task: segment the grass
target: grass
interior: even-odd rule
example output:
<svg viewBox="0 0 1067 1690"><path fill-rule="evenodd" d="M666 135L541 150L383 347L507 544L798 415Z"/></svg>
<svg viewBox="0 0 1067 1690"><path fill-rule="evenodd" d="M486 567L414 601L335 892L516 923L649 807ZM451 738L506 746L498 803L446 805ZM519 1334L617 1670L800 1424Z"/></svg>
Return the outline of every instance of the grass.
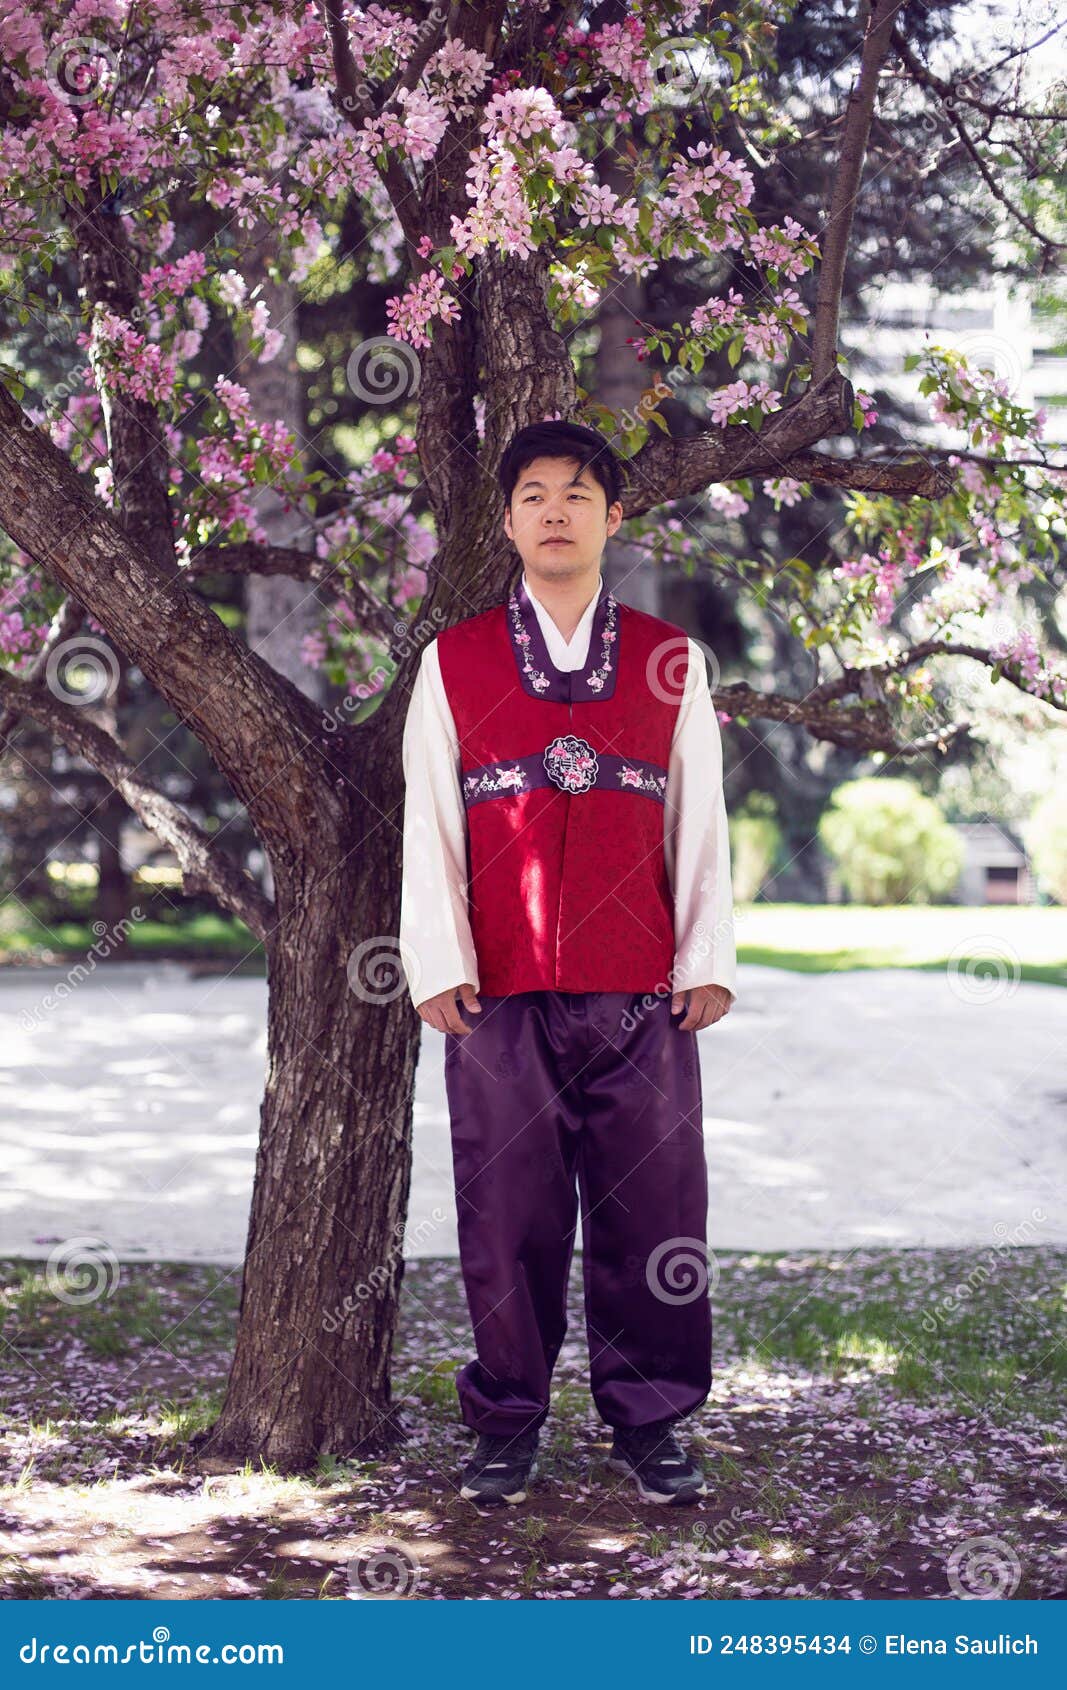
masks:
<svg viewBox="0 0 1067 1690"><path fill-rule="evenodd" d="M0 1304L4 1319L0 1331L16 1328L21 1349L48 1348L57 1332L68 1330L73 1312L80 1344L93 1355L117 1358L131 1354L143 1343L167 1346L171 1304L164 1302L163 1290L131 1273L129 1264L121 1265L111 1294L92 1302L77 1303L86 1286L75 1273L57 1275L53 1292L41 1263L15 1262L10 1265ZM234 1279L211 1267L203 1301L190 1309L182 1324L182 1351L191 1357L214 1346L229 1336L239 1294ZM200 1271L169 1262L156 1268L161 1280L180 1294Z"/></svg>
<svg viewBox="0 0 1067 1690"><path fill-rule="evenodd" d="M146 961L165 958L225 961L240 971L264 973L264 948L242 922L209 911L189 916L170 911L150 894L134 892L132 903L143 909L156 901L160 911L129 922L127 956ZM81 910L73 899L70 913L59 918L37 911L28 920L25 908L10 908L0 919L0 959L45 962L85 960L102 941L91 925L96 917L94 901L86 895Z"/></svg>
<svg viewBox="0 0 1067 1690"><path fill-rule="evenodd" d="M631 1486L606 1466L607 1434L589 1399L579 1256L571 1277L568 1329L528 1504L500 1515L460 1500L456 1476L472 1445L459 1423L454 1375L472 1349L458 1262L419 1258L406 1265L393 1379L410 1442L367 1460L327 1448L305 1474L283 1475L254 1455L232 1464L205 1464L190 1441L213 1424L222 1404L238 1306L239 1276L195 1264L130 1262L100 1305L72 1306L51 1294L42 1262L0 1261L0 1445L5 1463L0 1509L0 1594L346 1600L351 1559L369 1545L399 1546L420 1571L414 1598L492 1596L660 1597L781 1595L946 1596L949 1552L975 1535L992 1535L1022 1567L1014 1597L1053 1595L1059 1588L1065 1364L1061 1325L1067 1251L1047 1248L722 1254L714 1304L713 1393L682 1430L709 1475L710 1496L696 1509L674 1512L639 1503Z"/></svg>
<svg viewBox="0 0 1067 1690"><path fill-rule="evenodd" d="M806 973L882 968L945 969L961 944L964 956L979 959L974 972L995 974L1007 964L1023 980L1067 986L1067 909L1056 906L895 906L776 904L755 902L736 906L735 927L739 960ZM161 957L223 961L238 972L264 973L263 949L242 923L206 912L186 919L147 917L129 929L129 956L146 960ZM86 896L84 912L76 911L67 919L26 923L24 911L12 909L0 922L0 959L50 961L84 959L94 942L92 904Z"/></svg>
<svg viewBox="0 0 1067 1690"><path fill-rule="evenodd" d="M738 960L810 973L879 968L946 969L954 956L977 958L976 976L1009 967L1020 979L1067 986L1067 909L1056 906L895 906L773 904L757 902L736 907L735 926Z"/></svg>
<svg viewBox="0 0 1067 1690"><path fill-rule="evenodd" d="M971 1252L941 1251L862 1252L862 1262L850 1273L847 1297L833 1291L833 1271L800 1298L793 1283L746 1311L736 1298L726 1298L723 1320L740 1353L763 1361L794 1362L842 1379L858 1368L873 1380L883 1380L919 1404L942 1398L978 1405L1000 1425L1026 1410L1051 1419L1067 1394L1067 1348L1062 1341L1064 1302L1062 1282L1049 1282L1037 1252L992 1249ZM757 1283L774 1270L774 1255L755 1257ZM916 1300L916 1283L930 1274L931 1293Z"/></svg>

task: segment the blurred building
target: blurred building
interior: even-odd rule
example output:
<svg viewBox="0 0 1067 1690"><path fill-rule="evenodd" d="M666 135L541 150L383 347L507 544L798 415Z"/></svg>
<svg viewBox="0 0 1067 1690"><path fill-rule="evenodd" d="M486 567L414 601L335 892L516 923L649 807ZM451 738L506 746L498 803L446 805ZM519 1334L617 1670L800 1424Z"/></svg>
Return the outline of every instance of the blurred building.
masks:
<svg viewBox="0 0 1067 1690"><path fill-rule="evenodd" d="M919 436L942 445L953 437L928 415L929 400L918 394L920 370L905 371L904 359L927 345L947 346L966 356L971 367L988 369L1005 382L1011 401L1030 409L1045 407L1048 413L1043 439L1047 446L1067 444L1067 359L1055 337L1064 331L1052 316L1035 313L1024 289L1010 295L1006 282L994 279L987 288L940 294L931 284L891 280L864 291L865 318L851 318L843 324L843 339L851 361L848 372L856 387L878 394L879 389L891 391L900 402L916 403L920 408Z"/></svg>
<svg viewBox="0 0 1067 1690"><path fill-rule="evenodd" d="M1027 852L1015 833L1003 824L992 822L952 823L964 847L965 855L959 879L952 895L954 902L969 905L1037 903L1038 897Z"/></svg>

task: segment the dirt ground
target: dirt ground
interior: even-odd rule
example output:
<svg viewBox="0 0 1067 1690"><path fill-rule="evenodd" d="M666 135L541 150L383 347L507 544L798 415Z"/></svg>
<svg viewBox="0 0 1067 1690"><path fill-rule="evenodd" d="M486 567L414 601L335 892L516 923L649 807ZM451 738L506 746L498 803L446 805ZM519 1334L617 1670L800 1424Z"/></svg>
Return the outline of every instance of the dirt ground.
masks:
<svg viewBox="0 0 1067 1690"><path fill-rule="evenodd" d="M381 1461L351 1461L338 1451L301 1477L212 1460L208 1435L225 1387L239 1287L237 1271L172 1264L125 1264L110 1295L80 1307L54 1296L40 1262L5 1260L0 1357L0 1593L7 1597L422 1599L1060 1596L1065 1586L1062 1287L1067 1251L1019 1249L981 1252L869 1251L721 1256L714 1300L716 1377L711 1397L681 1430L708 1473L709 1496L683 1509L641 1504L631 1484L604 1465L609 1435L588 1397L579 1258L573 1265L570 1324L528 1501L517 1508L481 1510L458 1496L459 1470L474 1441L458 1419L454 1373L473 1351L456 1260L426 1258L407 1264L393 1381L407 1440Z"/></svg>

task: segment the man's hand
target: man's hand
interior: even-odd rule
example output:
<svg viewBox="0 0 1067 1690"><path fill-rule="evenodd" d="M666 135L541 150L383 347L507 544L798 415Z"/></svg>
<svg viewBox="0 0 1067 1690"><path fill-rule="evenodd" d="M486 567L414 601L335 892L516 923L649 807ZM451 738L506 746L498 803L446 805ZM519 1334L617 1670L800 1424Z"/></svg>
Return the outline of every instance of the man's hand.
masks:
<svg viewBox="0 0 1067 1690"><path fill-rule="evenodd" d="M458 991L464 1008L475 1013L482 1013L472 982L465 982L457 987L445 990L425 1000L416 1006L419 1017L440 1032L450 1032L464 1037L474 1030L466 1025L454 1000Z"/></svg>
<svg viewBox="0 0 1067 1690"><path fill-rule="evenodd" d="M719 985L710 984L691 988L672 996L671 1011L676 1012L686 1004L688 1012L678 1025L680 1031L701 1030L715 1023L730 1011L735 995L729 989Z"/></svg>

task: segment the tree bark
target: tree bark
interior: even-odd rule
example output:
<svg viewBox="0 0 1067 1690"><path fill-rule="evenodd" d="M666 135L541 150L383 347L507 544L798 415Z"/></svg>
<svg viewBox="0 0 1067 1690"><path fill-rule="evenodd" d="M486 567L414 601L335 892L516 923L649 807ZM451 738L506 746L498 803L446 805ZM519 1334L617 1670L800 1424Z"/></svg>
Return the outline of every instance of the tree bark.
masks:
<svg viewBox="0 0 1067 1690"><path fill-rule="evenodd" d="M94 907L94 919L105 924L107 943L104 954L109 961L123 959L129 954L128 923L130 912L130 883L121 858L121 830L129 812L118 791L112 788L101 804L92 811L91 824L98 841L98 884Z"/></svg>
<svg viewBox="0 0 1067 1690"><path fill-rule="evenodd" d="M366 835L310 852L304 877L279 882L277 925L269 941L268 1063L236 1345L225 1403L216 1425L197 1440L198 1452L220 1458L266 1460L286 1472L302 1470L326 1452L340 1458L386 1450L406 1435L390 1395L390 1358L403 1273L403 1229L411 1183L410 1111L421 1027L399 967L400 854L393 825L370 822ZM387 815L399 805L402 779L396 747L375 738L373 753L358 773L359 785Z"/></svg>
<svg viewBox="0 0 1067 1690"><path fill-rule="evenodd" d="M240 240L239 268L251 295L256 294L269 307L269 326L285 338L275 357L262 364L245 346L234 376L247 390L253 414L259 419L283 422L303 448L305 433L302 384L297 364L298 336L298 292L291 283L274 281L268 267L279 237L262 220ZM262 576L257 572L245 578L246 634L249 646L309 697L325 705L329 688L323 674L303 661L301 647L304 636L319 628L323 612L313 582L283 575ZM311 527L297 509L288 508L272 487L257 488L251 501L271 548L305 550Z"/></svg>
<svg viewBox="0 0 1067 1690"><path fill-rule="evenodd" d="M618 286L607 291L596 313L600 337L596 355L596 398L618 415L629 412L639 419L648 417L640 402L647 385L645 372L628 340L634 337L634 318L644 319L647 312L647 288L642 278L631 275L621 278ZM660 567L651 565L646 547L628 540L621 531L607 540L601 572L607 585L623 602L652 615L663 615L662 578ZM609 153L603 164L603 182L622 199L628 197L633 187L617 156Z"/></svg>

